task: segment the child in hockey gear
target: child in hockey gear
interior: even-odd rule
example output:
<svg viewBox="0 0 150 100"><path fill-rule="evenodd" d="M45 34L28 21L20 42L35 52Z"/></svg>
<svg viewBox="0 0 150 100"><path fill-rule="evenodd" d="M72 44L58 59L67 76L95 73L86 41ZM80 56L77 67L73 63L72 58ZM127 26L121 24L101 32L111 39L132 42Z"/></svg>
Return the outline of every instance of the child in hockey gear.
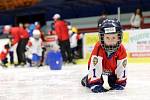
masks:
<svg viewBox="0 0 150 100"><path fill-rule="evenodd" d="M14 64L14 52L17 46L17 42L16 44L13 44L13 40L14 42L12 35L8 35L9 41L10 46L11 46L9 50L10 63L10 64Z"/></svg>
<svg viewBox="0 0 150 100"><path fill-rule="evenodd" d="M88 64L88 71L89 71L88 75L84 77L81 81L81 84L91 89L91 91L96 93L100 92L104 92L106 91L115 89L116 90L123 90L126 85L127 75L126 65L127 63L127 56L126 51L124 47L121 43L122 39L122 33L123 35L122 28L119 21L116 19L107 19L105 20L104 20L99 28L99 35L100 41L97 42L91 54Z"/></svg>
<svg viewBox="0 0 150 100"><path fill-rule="evenodd" d="M77 35L78 31L76 27L71 27L69 30L69 35L70 43L71 51L73 59L75 59L77 54L77 40L78 42Z"/></svg>
<svg viewBox="0 0 150 100"><path fill-rule="evenodd" d="M33 37L30 38L26 47L27 53L26 51L27 61L30 65L31 66L40 66L40 64L42 53L42 49L43 43L40 37L40 33L41 34L39 30L34 30L33 33Z"/></svg>
<svg viewBox="0 0 150 100"><path fill-rule="evenodd" d="M6 64L8 63L7 56L8 52L9 54L9 48L10 48L9 44L5 44L3 49L0 53L0 57L1 63L0 65L3 67L6 67L7 69L7 65Z"/></svg>

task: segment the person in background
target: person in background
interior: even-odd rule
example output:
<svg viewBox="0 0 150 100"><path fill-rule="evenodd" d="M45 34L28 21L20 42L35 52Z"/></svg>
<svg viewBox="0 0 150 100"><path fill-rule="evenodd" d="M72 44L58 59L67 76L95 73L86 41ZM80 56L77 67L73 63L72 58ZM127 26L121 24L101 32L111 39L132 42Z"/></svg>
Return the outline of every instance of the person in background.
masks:
<svg viewBox="0 0 150 100"><path fill-rule="evenodd" d="M25 23L24 25L24 29L28 32L30 38L30 36L31 36L29 28L30 24L29 23Z"/></svg>
<svg viewBox="0 0 150 100"><path fill-rule="evenodd" d="M130 21L131 28L136 29L142 28L143 21L143 17L141 9L137 8L134 14L131 16Z"/></svg>
<svg viewBox="0 0 150 100"><path fill-rule="evenodd" d="M77 58L78 54L77 49L78 44L77 46L78 38L78 31L76 27L72 27L72 25L69 30L70 44L72 53L73 59Z"/></svg>
<svg viewBox="0 0 150 100"><path fill-rule="evenodd" d="M54 30L58 38L58 42L61 50L61 52L63 59L64 63L69 63L67 62L75 64L75 61L74 63L73 58L71 54L70 42L69 38L68 27L67 22L63 20L61 20L61 16L59 14L55 14L53 17L54 21L54 29L56 30Z"/></svg>
<svg viewBox="0 0 150 100"><path fill-rule="evenodd" d="M127 54L125 49L123 45L121 44L123 35L122 28L119 21L116 19L105 19L99 28L99 35L100 41L97 42L91 54L88 64L88 75L84 77L81 81L81 84L86 87L90 88L91 91L95 93L105 92L111 90L122 90L124 89L126 85L127 75L127 66L126 68L127 62Z"/></svg>
<svg viewBox="0 0 150 100"><path fill-rule="evenodd" d="M40 37L43 42L47 41L45 39L44 33L41 29L41 24L39 22L35 22L35 29L40 31ZM43 66L44 60L46 49L43 45L42 50L42 58L41 56L40 66Z"/></svg>
<svg viewBox="0 0 150 100"><path fill-rule="evenodd" d="M107 19L107 15L105 11L103 11L98 21L98 23L97 27L99 28L101 25L103 21L103 20Z"/></svg>
<svg viewBox="0 0 150 100"><path fill-rule="evenodd" d="M33 29L33 37L30 37L30 38L26 47L27 52L26 53L27 62L28 62L30 66L35 66L40 67L41 62L42 52L43 42L40 36L41 36L41 34L39 30L35 29L34 31Z"/></svg>
<svg viewBox="0 0 150 100"><path fill-rule="evenodd" d="M28 32L30 37L34 35L32 34L34 29L35 29L35 24L31 23L33 24L29 24L28 30L30 30Z"/></svg>
<svg viewBox="0 0 150 100"><path fill-rule="evenodd" d="M11 46L9 54L10 56L10 63L13 64L14 64L14 58L17 58L18 56L17 51L18 45L19 40L20 42L20 35L19 37L20 31L19 27L13 27L9 25L5 25L4 27L4 31L7 35L8 33L10 38L11 36ZM16 53L17 55L15 55Z"/></svg>
<svg viewBox="0 0 150 100"><path fill-rule="evenodd" d="M0 53L0 61L1 61L0 65L3 67L7 68L9 66L6 65L8 62L7 56L9 52L10 47L9 44L5 44L4 47Z"/></svg>
<svg viewBox="0 0 150 100"><path fill-rule="evenodd" d="M81 32L80 34L77 28L78 27L72 26L70 22L68 22L68 23L69 34L70 40L70 44L73 58L74 59L82 58L82 43L83 35Z"/></svg>
<svg viewBox="0 0 150 100"><path fill-rule="evenodd" d="M26 63L25 52L25 48L27 43L29 39L29 34L26 29L25 29L23 24L20 24L19 27L19 33L20 41L18 42L17 53L18 59L18 63L14 65L16 66L20 65L24 66Z"/></svg>
<svg viewBox="0 0 150 100"><path fill-rule="evenodd" d="M52 31L55 30L54 23L51 23L50 27Z"/></svg>

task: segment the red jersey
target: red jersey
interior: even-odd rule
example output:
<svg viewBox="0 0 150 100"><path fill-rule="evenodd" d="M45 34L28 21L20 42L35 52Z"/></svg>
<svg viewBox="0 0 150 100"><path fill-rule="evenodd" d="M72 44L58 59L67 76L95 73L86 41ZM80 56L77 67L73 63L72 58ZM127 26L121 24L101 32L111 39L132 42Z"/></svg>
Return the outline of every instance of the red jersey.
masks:
<svg viewBox="0 0 150 100"><path fill-rule="evenodd" d="M5 48L1 51L0 56L0 60L4 60L6 58L9 51L10 50Z"/></svg>
<svg viewBox="0 0 150 100"><path fill-rule="evenodd" d="M14 45L19 42L20 38L19 33L20 35L20 31L19 27L12 27L10 31L10 33L12 37L12 44Z"/></svg>
<svg viewBox="0 0 150 100"><path fill-rule="evenodd" d="M29 38L29 34L26 29L25 29L21 27L19 28L20 36L21 39Z"/></svg>
<svg viewBox="0 0 150 100"><path fill-rule="evenodd" d="M103 72L111 72L109 73L117 75L118 81L126 80L126 75L125 70L126 72L126 66L125 68L127 61L127 54L125 49L123 45L121 44L117 51L115 53L114 52L110 58L107 57L107 53L105 51L102 47L100 43L101 42L97 42L91 54L91 56L88 63L89 74L88 75L89 83L95 82L99 80L100 80L101 76Z"/></svg>
<svg viewBox="0 0 150 100"><path fill-rule="evenodd" d="M64 40L68 40L69 38L69 36L67 24L66 22L61 20L57 20L57 22L56 20L54 24L56 35L57 33L58 39L58 40L63 41Z"/></svg>

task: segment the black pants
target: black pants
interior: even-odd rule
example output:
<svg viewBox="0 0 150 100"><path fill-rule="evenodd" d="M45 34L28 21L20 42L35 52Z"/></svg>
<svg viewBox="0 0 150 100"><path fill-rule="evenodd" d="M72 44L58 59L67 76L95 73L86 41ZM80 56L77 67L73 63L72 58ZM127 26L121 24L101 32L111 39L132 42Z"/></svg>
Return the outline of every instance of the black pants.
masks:
<svg viewBox="0 0 150 100"><path fill-rule="evenodd" d="M64 41L59 41L59 45L60 45L61 52L63 59L64 63L65 62L67 61L72 62L73 58L71 54L70 42L69 39Z"/></svg>
<svg viewBox="0 0 150 100"><path fill-rule="evenodd" d="M27 42L28 42L28 38L23 38L25 39L21 39L18 44L17 49L17 54L18 60L18 64L22 63L26 63L25 50Z"/></svg>
<svg viewBox="0 0 150 100"><path fill-rule="evenodd" d="M44 46L42 49L42 55L40 63L40 65L43 65L45 53L46 52L46 48Z"/></svg>
<svg viewBox="0 0 150 100"><path fill-rule="evenodd" d="M12 51L9 52L10 59L10 63L13 64L14 64L14 52Z"/></svg>

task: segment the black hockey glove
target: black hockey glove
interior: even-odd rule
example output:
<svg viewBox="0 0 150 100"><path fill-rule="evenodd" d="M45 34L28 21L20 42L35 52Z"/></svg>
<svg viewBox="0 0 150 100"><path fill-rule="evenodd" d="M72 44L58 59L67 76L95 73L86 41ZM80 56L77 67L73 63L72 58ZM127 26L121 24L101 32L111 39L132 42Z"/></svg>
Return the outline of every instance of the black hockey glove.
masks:
<svg viewBox="0 0 150 100"><path fill-rule="evenodd" d="M124 90L124 86L123 86L119 84L114 84L112 87L112 89L117 90Z"/></svg>
<svg viewBox="0 0 150 100"><path fill-rule="evenodd" d="M45 53L46 50L46 47L42 47L42 49Z"/></svg>
<svg viewBox="0 0 150 100"><path fill-rule="evenodd" d="M106 92L107 90L102 87L104 86L100 85L92 85L94 86L90 86L92 87L90 88L92 92L97 93Z"/></svg>

